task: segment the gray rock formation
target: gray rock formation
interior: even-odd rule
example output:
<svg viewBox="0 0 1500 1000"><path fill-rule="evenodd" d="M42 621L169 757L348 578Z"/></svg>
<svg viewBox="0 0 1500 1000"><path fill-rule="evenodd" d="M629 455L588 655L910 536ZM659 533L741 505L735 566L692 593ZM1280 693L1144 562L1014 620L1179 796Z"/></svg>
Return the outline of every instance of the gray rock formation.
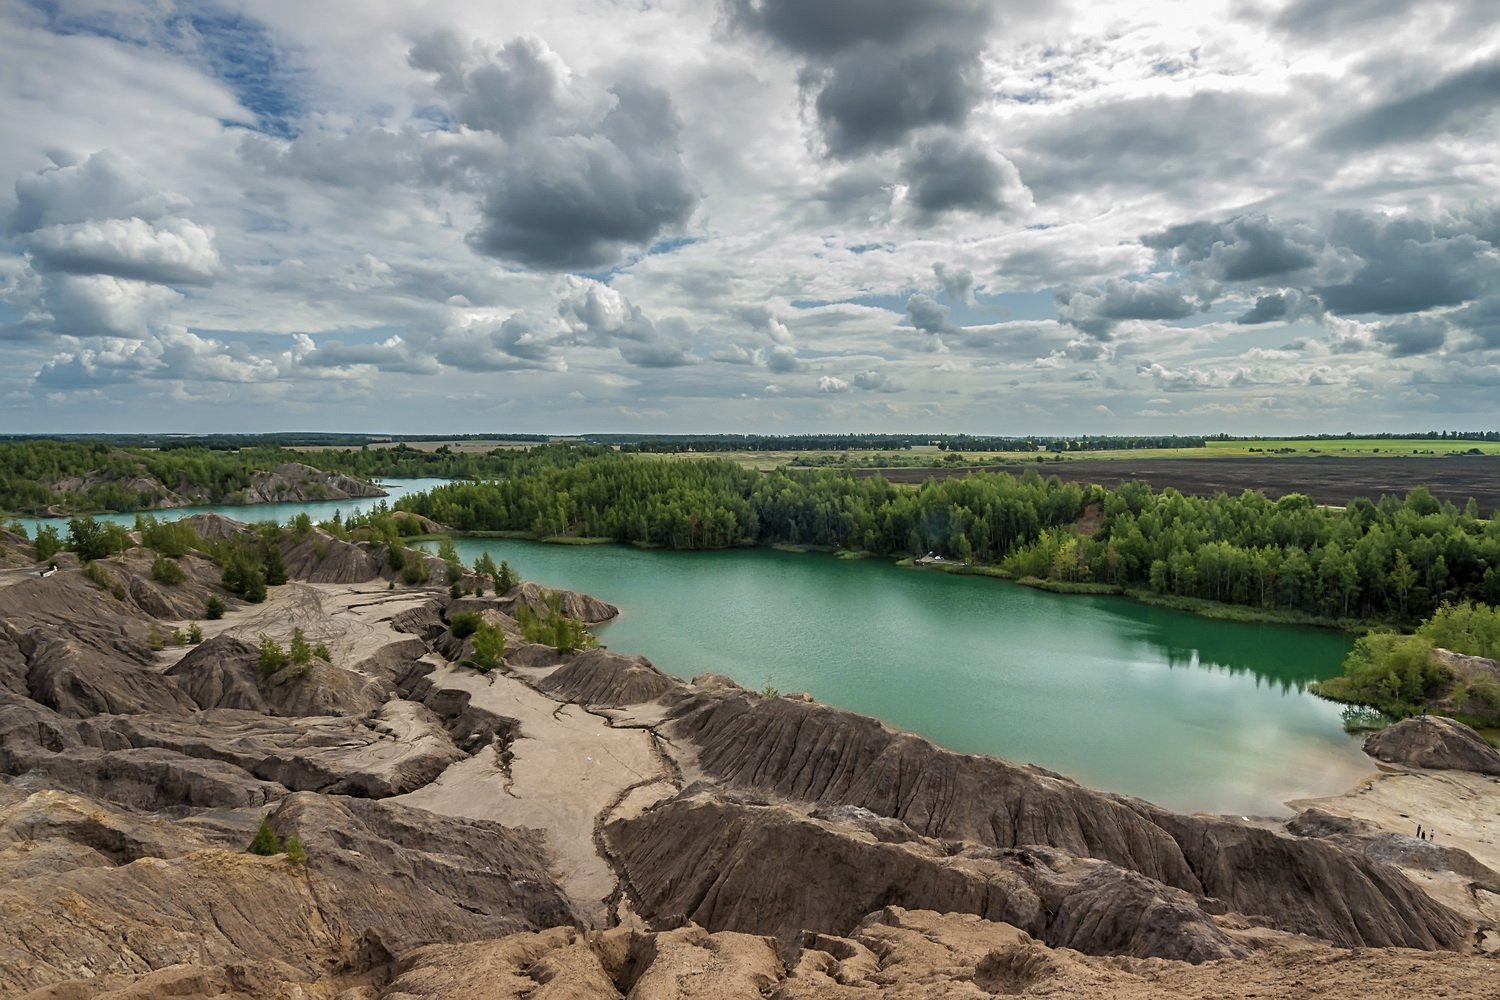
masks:
<svg viewBox="0 0 1500 1000"><path fill-rule="evenodd" d="M175 822L111 811L98 803L51 791L0 802L0 858L9 857L15 845L42 839L56 847L48 859L10 871L0 883L0 912L6 913L6 933L0 936L0 991L10 996L51 983L144 975L173 966L273 961L286 967L282 978L309 981L335 970L330 955L359 959L361 943L385 956L434 941L463 941L573 922L571 911L551 881L538 837L492 823L448 819L418 810L312 795L291 796L272 811L271 822L285 837L295 833L315 846L304 865L243 853L260 814L254 810L219 816L211 822ZM212 996L190 991L154 994Z"/></svg>
<svg viewBox="0 0 1500 1000"><path fill-rule="evenodd" d="M597 648L573 654L539 683L540 689L559 700L600 707L617 707L654 701L669 691L683 687L681 682L664 674L642 656L625 656Z"/></svg>
<svg viewBox="0 0 1500 1000"><path fill-rule="evenodd" d="M1470 727L1446 717L1428 715L1405 719L1366 738L1364 745L1365 752L1380 760L1412 767L1467 771L1500 777L1500 753Z"/></svg>
<svg viewBox="0 0 1500 1000"><path fill-rule="evenodd" d="M901 821L919 835L995 848L1049 847L1080 857L1105 861L1196 897L1221 899L1226 907L1291 932L1308 934L1345 946L1464 947L1469 932L1465 922L1411 885L1398 871L1315 840L1300 840L1226 821L1176 815L1139 800L1094 791L1036 767L1019 767L998 759L954 753L870 719L825 706L732 692L678 696L669 733L696 746L701 768L730 786L828 806L857 806Z"/></svg>
<svg viewBox="0 0 1500 1000"><path fill-rule="evenodd" d="M994 850L918 838L892 843L872 838L857 828L811 817L793 806L735 802L707 791L658 805L637 819L617 821L606 831L644 913L667 927L691 921L711 930L732 930L793 940L803 931L845 935L854 930L868 913L887 905L975 914L1015 926L1052 945L1097 953L1202 961L1244 955L1194 897L1108 863L1041 848Z"/></svg>
<svg viewBox="0 0 1500 1000"><path fill-rule="evenodd" d="M392 685L371 679L371 675L326 663L316 657L305 666L290 664L269 675L260 667L258 646L230 635L216 636L197 646L165 672L165 676L177 679L182 690L202 709L238 709L267 715L295 717L344 715L364 716L378 711L394 694Z"/></svg>

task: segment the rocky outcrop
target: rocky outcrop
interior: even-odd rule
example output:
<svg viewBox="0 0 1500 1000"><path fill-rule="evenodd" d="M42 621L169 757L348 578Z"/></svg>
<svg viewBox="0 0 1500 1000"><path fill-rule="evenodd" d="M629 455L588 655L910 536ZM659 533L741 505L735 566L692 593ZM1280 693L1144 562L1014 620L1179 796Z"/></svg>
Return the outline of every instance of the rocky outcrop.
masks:
<svg viewBox="0 0 1500 1000"><path fill-rule="evenodd" d="M6 914L7 933L0 936L0 991L10 996L48 984L88 980L96 985L86 993L51 993L55 996L93 995L111 977L131 979L181 964L202 967L254 961L283 963L283 979L309 981L350 966L373 951L385 956L434 941L459 942L572 922L571 910L551 882L539 838L492 823L450 819L415 810L314 795L292 796L272 811L271 822L285 836L295 833L315 846L304 865L243 853L260 815L253 811L221 816L210 823L178 823L112 811L88 800L46 791L0 806L0 865L39 835L58 848L50 858L0 881L0 911ZM154 995L210 996L188 990Z"/></svg>
<svg viewBox="0 0 1500 1000"><path fill-rule="evenodd" d="M901 821L921 836L964 841L990 848L1050 847L1078 857L1100 859L1196 897L1221 898L1226 906L1284 930L1312 935L1344 946L1463 947L1469 934L1465 922L1411 885L1398 871L1317 841L1300 840L1226 821L1172 814L1142 801L1093 791L1043 769L1017 766L995 758L958 754L870 719L821 705L732 691L680 695L672 711L671 734L696 746L702 770L734 787L830 806L855 806Z"/></svg>
<svg viewBox="0 0 1500 1000"><path fill-rule="evenodd" d="M372 680L369 675L338 667L314 657L307 665L290 664L270 674L261 667L259 646L230 635L220 635L200 644L165 672L168 677L176 678L189 697L202 709L237 709L275 716L363 716L377 711L394 693L391 686Z"/></svg>
<svg viewBox="0 0 1500 1000"><path fill-rule="evenodd" d="M1411 767L1467 771L1500 777L1500 753L1470 727L1446 717L1428 715L1406 719L1370 735L1364 742L1365 752L1380 760Z"/></svg>
<svg viewBox="0 0 1500 1000"><path fill-rule="evenodd" d="M669 691L682 688L681 682L664 674L642 656L625 656L597 648L576 653L540 681L539 689L559 700L599 707L618 707L654 701Z"/></svg>
<svg viewBox="0 0 1500 1000"><path fill-rule="evenodd" d="M290 536L281 545L282 560L289 578L316 583L350 584L367 582L380 577L381 564L362 546L336 538L319 528L313 528L304 537Z"/></svg>
<svg viewBox="0 0 1500 1000"><path fill-rule="evenodd" d="M51 484L52 491L60 501L72 495L77 502L86 504L91 490L106 485L117 487L138 496L141 510L168 509L214 502L253 504L275 502L298 502L387 496L387 492L368 482L336 472L326 472L301 463L286 463L271 470L252 473L248 484L244 489L219 497L207 486L184 482L166 483L142 471L130 477L99 470L63 478ZM59 505L49 505L43 516L62 516L69 512Z"/></svg>
<svg viewBox="0 0 1500 1000"><path fill-rule="evenodd" d="M251 484L232 500L249 504L265 502L298 502L387 496L387 492L367 482L336 472L325 472L301 463L285 463L268 472L257 472L252 475Z"/></svg>
<svg viewBox="0 0 1500 1000"><path fill-rule="evenodd" d="M76 735L83 745L107 750L148 747L162 748L188 757L225 761L262 780L276 782L289 789L378 798L402 794L429 783L447 767L466 757L454 744L439 719L422 705L400 700L388 702L371 718L317 717L290 719L271 718L254 712L218 709L179 717L144 715L100 716L77 722Z"/></svg>
<svg viewBox="0 0 1500 1000"><path fill-rule="evenodd" d="M850 934L868 913L885 905L968 913L1011 924L1056 947L1070 947L1093 954L1122 954L1199 962L1245 954L1194 897L1108 863L1037 847L1005 851L957 845L924 838L887 842L854 825L813 817L790 805L756 805L702 792L662 803L635 819L617 821L606 831L644 915L666 927L691 921L711 930L731 930L795 939L799 932Z"/></svg>
<svg viewBox="0 0 1500 1000"><path fill-rule="evenodd" d="M559 609L564 616L589 624L595 624L610 620L619 614L618 608L591 596L570 591L549 589L533 581L525 581L496 602L497 606L511 616L515 618L515 607L522 605L539 614L546 614L555 600L558 604Z"/></svg>

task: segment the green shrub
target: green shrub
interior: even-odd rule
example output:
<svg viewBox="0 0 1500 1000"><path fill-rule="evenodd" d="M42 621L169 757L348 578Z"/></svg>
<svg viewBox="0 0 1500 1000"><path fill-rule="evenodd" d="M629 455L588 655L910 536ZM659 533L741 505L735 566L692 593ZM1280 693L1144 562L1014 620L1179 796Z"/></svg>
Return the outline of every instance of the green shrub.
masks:
<svg viewBox="0 0 1500 1000"><path fill-rule="evenodd" d="M552 593L547 600L548 611L540 615L525 604L517 604L516 618L525 639L529 642L549 645L560 650L573 650L591 648L597 645L597 641L587 630L582 622L568 617L561 612L561 596Z"/></svg>
<svg viewBox="0 0 1500 1000"><path fill-rule="evenodd" d="M271 825L268 816L262 818L256 833L247 849L249 853L261 856L273 856L282 852L282 842Z"/></svg>
<svg viewBox="0 0 1500 1000"><path fill-rule="evenodd" d="M199 645L203 640L203 634L200 626L195 623L190 626L187 636L187 643L190 645Z"/></svg>
<svg viewBox="0 0 1500 1000"><path fill-rule="evenodd" d="M331 663L332 657L330 649L324 643L318 643L313 650L313 656L323 660L323 661Z"/></svg>
<svg viewBox="0 0 1500 1000"><path fill-rule="evenodd" d="M56 528L49 525L38 529L35 541L36 554L38 561L45 561L51 559L62 547Z"/></svg>
<svg viewBox="0 0 1500 1000"><path fill-rule="evenodd" d="M152 579L168 585L179 585L185 580L185 574L180 565L172 559L158 552L154 559L151 570Z"/></svg>
<svg viewBox="0 0 1500 1000"><path fill-rule="evenodd" d="M481 613L474 611L459 611L449 616L449 629L455 638L464 639L474 634L483 623Z"/></svg>
<svg viewBox="0 0 1500 1000"><path fill-rule="evenodd" d="M312 657L312 649L306 638L304 630L299 627L294 627L289 648L289 658L292 663L298 665L305 665L309 663Z"/></svg>
<svg viewBox="0 0 1500 1000"><path fill-rule="evenodd" d="M304 844L296 834L292 834L286 839L284 850L288 861L296 865L306 864L307 854Z"/></svg>
<svg viewBox="0 0 1500 1000"><path fill-rule="evenodd" d="M288 654L281 646L267 635L263 634L260 636L259 655L259 665L262 671L267 674L273 674L285 667L289 660Z"/></svg>
<svg viewBox="0 0 1500 1000"><path fill-rule="evenodd" d="M148 637L148 645L151 650L156 651L161 651L165 648L166 640L160 631L153 625Z"/></svg>
<svg viewBox="0 0 1500 1000"><path fill-rule="evenodd" d="M226 611L226 607L223 601L217 595L211 595L205 603L204 618L208 620L218 620L222 619Z"/></svg>
<svg viewBox="0 0 1500 1000"><path fill-rule="evenodd" d="M415 556L406 561L401 573L401 580L408 585L416 585L424 583L428 580L428 573L425 561L419 556Z"/></svg>
<svg viewBox="0 0 1500 1000"><path fill-rule="evenodd" d="M129 534L124 527L110 522L99 522L90 517L75 517L70 520L68 547L85 562L103 558L128 549L131 544Z"/></svg>
<svg viewBox="0 0 1500 1000"><path fill-rule="evenodd" d="M499 626L482 623L472 636L473 655L470 663L482 672L487 672L497 666L505 651L505 635Z"/></svg>
<svg viewBox="0 0 1500 1000"><path fill-rule="evenodd" d="M94 561L89 561L84 564L83 570L85 577L102 588L109 589L113 586L113 582L107 573L100 564Z"/></svg>

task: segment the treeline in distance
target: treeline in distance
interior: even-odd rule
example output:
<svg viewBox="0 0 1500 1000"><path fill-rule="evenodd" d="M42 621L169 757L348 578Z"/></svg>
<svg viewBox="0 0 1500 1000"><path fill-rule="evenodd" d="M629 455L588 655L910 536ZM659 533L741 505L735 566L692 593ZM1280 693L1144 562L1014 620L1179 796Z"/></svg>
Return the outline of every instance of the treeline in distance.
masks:
<svg viewBox="0 0 1500 1000"><path fill-rule="evenodd" d="M1323 619L1355 618L1414 621L1430 614L1444 601L1479 600L1500 603L1500 517L1482 519L1474 503L1460 510L1419 488L1403 498L1359 499L1342 509L1320 507L1298 493L1273 501L1258 492L1197 498L1132 482L1115 489L1077 486L1030 471L1020 478L992 473L928 481L917 487L895 487L877 475L861 480L842 470L781 470L760 474L723 459L683 462L555 450L514 466L514 476L488 483L453 483L395 504L463 531L523 531L540 537L574 535L685 549L780 543L826 546L900 557L936 553L961 562L996 565L1008 575L1291 611Z"/></svg>

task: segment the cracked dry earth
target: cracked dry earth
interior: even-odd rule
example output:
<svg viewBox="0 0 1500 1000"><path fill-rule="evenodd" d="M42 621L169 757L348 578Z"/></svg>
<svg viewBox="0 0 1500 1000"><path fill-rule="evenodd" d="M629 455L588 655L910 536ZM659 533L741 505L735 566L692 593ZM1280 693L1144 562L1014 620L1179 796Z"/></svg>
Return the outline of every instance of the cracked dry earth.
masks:
<svg viewBox="0 0 1500 1000"><path fill-rule="evenodd" d="M1047 771L948 751L867 718L793 698L764 698L716 676L683 683L641 659L602 649L570 654L524 642L512 614L519 602L541 607L548 592L529 582L502 597L450 599L444 590L392 587L376 551L316 533L282 552L295 578L259 607L236 606L193 649L150 650L150 633L185 626L218 584L217 567L188 555L185 583L168 588L149 580L150 554L137 551L102 564L124 599L90 583L74 565L47 579L0 567L0 995L34 998L630 998L1265 997L1500 998L1495 936L1497 783L1482 773L1425 770L1398 759L1346 797L1312 803L1289 822L1256 825L1170 813L1139 800L1093 791ZM488 675L458 665L471 651L446 625L457 610L475 610L508 633L506 662ZM294 627L331 649L331 662L265 675L257 662L262 634L286 642ZM261 817L307 844L306 864L244 853ZM1414 807L1453 828L1440 850L1403 832ZM570 615L599 622L615 609L581 595L561 595ZM218 537L243 528L211 517L198 530Z"/></svg>

